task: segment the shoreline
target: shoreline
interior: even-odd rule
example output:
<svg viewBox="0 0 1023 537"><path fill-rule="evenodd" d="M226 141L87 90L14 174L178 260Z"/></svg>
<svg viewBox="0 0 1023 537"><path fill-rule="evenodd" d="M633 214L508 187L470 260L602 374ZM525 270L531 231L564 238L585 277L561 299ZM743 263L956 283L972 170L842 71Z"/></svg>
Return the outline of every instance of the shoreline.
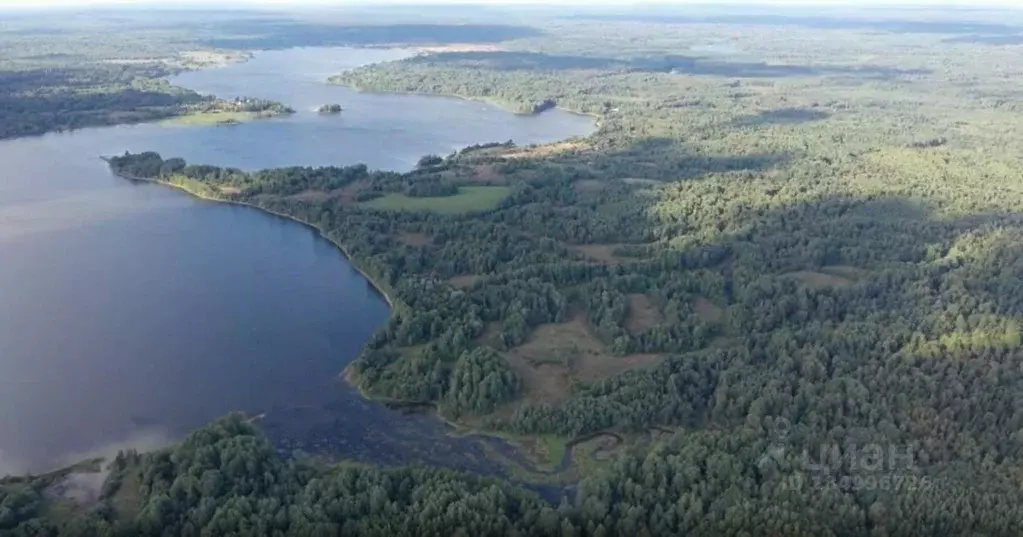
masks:
<svg viewBox="0 0 1023 537"><path fill-rule="evenodd" d="M296 222L317 232L318 235L332 244L342 253L349 265L362 275L366 280L381 296L392 311L397 309L397 303L388 291L373 277L367 271L361 267L345 246L324 234L319 228L312 224L293 216L275 211L247 202L210 196L193 190L186 186L158 179L139 177L116 171L110 168L111 173L120 178L135 182L141 182L155 184L173 188L179 190L199 199L212 202L216 202L251 208L260 212ZM107 157L100 157L103 161L108 162Z"/></svg>
<svg viewBox="0 0 1023 537"><path fill-rule="evenodd" d="M492 99L447 93L433 93L410 91L392 91L370 90L354 85L332 82L333 78L341 75L333 75L325 82L329 86L335 86L353 89L359 93L383 95L411 96L434 97L460 100L485 104L496 107L513 115L530 117L542 115L547 110L535 113L516 111L505 103ZM552 109L574 115L588 117L594 120L594 127L597 131L601 126L600 121L604 118L598 114L580 111L557 105ZM591 134L584 137L589 137Z"/></svg>
<svg viewBox="0 0 1023 537"><path fill-rule="evenodd" d="M344 255L350 266L360 273L363 277L384 299L390 310L389 319L402 304L391 296L389 292L366 271L359 266L354 258L343 245L327 236L317 227L296 217L268 209L246 202L214 197L194 191L185 186L159 179L134 176L109 168L109 158L100 156L101 160L108 163L108 168L113 175L129 181L159 185L175 189L201 200L217 203L222 203L249 208L273 216L287 219L311 228L337 248ZM399 413L392 405L429 406L429 410L425 413L443 422L460 436L473 435L494 436L494 432L451 420L442 414L438 405L433 402L413 401L375 395L364 390L356 381L352 365L357 361L357 357L343 367L338 377L357 391L363 399L384 405Z"/></svg>

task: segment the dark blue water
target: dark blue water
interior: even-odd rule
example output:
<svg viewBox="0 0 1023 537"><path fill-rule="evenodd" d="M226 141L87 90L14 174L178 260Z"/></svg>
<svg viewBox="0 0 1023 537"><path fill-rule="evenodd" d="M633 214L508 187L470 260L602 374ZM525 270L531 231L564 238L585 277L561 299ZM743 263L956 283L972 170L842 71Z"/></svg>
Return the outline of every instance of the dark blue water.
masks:
<svg viewBox="0 0 1023 537"><path fill-rule="evenodd" d="M305 226L246 208L200 201L166 187L128 183L111 175L98 155L151 149L192 161L253 169L276 166L368 163L372 167L405 170L425 153L442 153L474 143L512 139L521 144L550 141L590 132L590 119L559 112L533 117L516 116L479 103L428 97L362 94L321 83L329 75L358 64L399 57L407 51L332 49L298 49L260 54L250 63L181 75L174 82L224 96L246 95L280 100L300 110L295 116L228 127L174 127L150 125L96 129L0 142L0 382L0 474L43 469L97 450L165 443L229 411L267 412L267 428L285 450L322 451L382 462L425 461L469 468L486 463L473 443L446 437L441 423L418 416L403 415L364 401L337 377L388 315L386 304L332 245ZM338 102L347 109L341 116L319 116L312 109L327 102Z"/></svg>

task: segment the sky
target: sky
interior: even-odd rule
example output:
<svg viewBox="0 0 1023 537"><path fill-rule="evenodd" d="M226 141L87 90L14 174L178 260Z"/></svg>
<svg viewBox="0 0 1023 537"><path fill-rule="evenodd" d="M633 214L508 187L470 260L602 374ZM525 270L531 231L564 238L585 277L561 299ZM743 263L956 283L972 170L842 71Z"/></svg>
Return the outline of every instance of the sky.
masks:
<svg viewBox="0 0 1023 537"><path fill-rule="evenodd" d="M172 2L165 0L0 0L0 8L43 8L105 6L141 6L157 4L179 7L288 7L300 5L332 6L382 4L400 5L457 4L494 5L524 4L539 5L551 5L551 0L297 0L176 0ZM637 4L666 6L670 5L703 4L744 4L802 6L822 5L827 6L883 6L895 4L906 6L957 6L978 7L983 6L1020 7L1022 0L803 0L642 0L638 1L622 0L558 0L557 5L613 6L618 5L624 6Z"/></svg>

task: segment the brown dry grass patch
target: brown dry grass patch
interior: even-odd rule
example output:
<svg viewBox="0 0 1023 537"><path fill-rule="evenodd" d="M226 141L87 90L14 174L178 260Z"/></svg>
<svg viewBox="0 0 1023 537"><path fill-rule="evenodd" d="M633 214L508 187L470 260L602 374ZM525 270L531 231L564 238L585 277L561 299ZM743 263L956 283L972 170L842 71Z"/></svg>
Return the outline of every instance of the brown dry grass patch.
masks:
<svg viewBox="0 0 1023 537"><path fill-rule="evenodd" d="M223 194L230 195L235 195L241 193L241 188L237 187L229 186L220 186L216 188Z"/></svg>
<svg viewBox="0 0 1023 537"><path fill-rule="evenodd" d="M658 309L652 302L648 296L644 294L630 294L626 296L628 309L626 320L626 329L635 334L641 333L661 324L663 319Z"/></svg>
<svg viewBox="0 0 1023 537"><path fill-rule="evenodd" d="M820 272L808 271L797 271L782 275L793 278L810 287L820 289L820 288L841 287L847 286L856 282L848 278Z"/></svg>
<svg viewBox="0 0 1023 537"><path fill-rule="evenodd" d="M693 302L693 308L699 317L708 322L720 322L723 317L724 313L723 309L706 298L700 297Z"/></svg>

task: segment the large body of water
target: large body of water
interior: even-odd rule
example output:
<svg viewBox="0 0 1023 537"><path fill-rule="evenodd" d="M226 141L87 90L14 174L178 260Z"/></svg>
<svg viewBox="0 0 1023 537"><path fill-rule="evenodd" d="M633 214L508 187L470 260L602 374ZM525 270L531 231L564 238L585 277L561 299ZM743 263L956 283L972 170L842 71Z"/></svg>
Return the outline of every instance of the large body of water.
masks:
<svg viewBox="0 0 1023 537"><path fill-rule="evenodd" d="M164 443L229 411L267 412L266 428L285 449L323 450L381 462L425 461L469 468L486 464L473 443L445 437L440 423L396 413L364 400L337 377L388 315L386 304L335 248L309 228L247 208L204 202L159 185L135 184L113 177L98 156L150 149L196 162L253 169L291 165L366 164L374 168L409 169L422 154L448 152L474 143L513 140L520 144L547 142L590 133L592 120L555 110L535 117L517 116L484 104L435 97L364 94L323 84L327 76L362 64L399 58L409 51L334 49L263 52L247 63L178 75L173 83L225 97L250 96L279 100L299 110L296 115L228 127L172 127L153 124L93 129L0 142L0 394L0 474L38 470L112 446ZM313 109L335 101L347 109L340 116L319 116Z"/></svg>

